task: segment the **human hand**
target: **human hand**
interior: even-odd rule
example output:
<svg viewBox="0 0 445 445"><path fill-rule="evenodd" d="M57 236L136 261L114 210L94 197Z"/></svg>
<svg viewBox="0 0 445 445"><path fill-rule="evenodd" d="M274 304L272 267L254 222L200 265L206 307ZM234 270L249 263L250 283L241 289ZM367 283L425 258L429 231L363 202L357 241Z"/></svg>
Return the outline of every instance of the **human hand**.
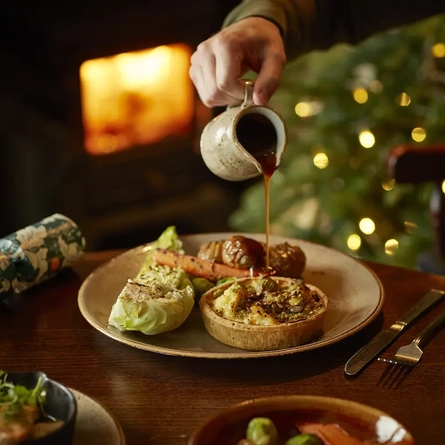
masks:
<svg viewBox="0 0 445 445"><path fill-rule="evenodd" d="M241 103L244 97L244 84L242 77L248 70L252 70L258 74L255 84L253 95L253 102L258 105L265 105L279 86L282 73L286 63L286 57L283 41L278 27L270 21L259 17L249 17L231 25L200 44L192 56L189 73L201 99L207 107L234 105Z"/></svg>

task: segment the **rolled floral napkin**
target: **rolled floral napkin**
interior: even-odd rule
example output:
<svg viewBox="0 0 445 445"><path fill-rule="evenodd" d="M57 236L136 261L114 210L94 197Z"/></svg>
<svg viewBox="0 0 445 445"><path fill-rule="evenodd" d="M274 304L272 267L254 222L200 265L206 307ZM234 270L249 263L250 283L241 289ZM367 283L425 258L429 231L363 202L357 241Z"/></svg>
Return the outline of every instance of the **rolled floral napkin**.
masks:
<svg viewBox="0 0 445 445"><path fill-rule="evenodd" d="M81 258L85 251L85 240L78 226L69 218L61 214L55 214L38 222L0 239L0 297L12 293L19 293L56 275L58 271L73 264Z"/></svg>
<svg viewBox="0 0 445 445"><path fill-rule="evenodd" d="M0 253L0 296L13 294L13 284L16 280L16 273L15 268L8 256Z"/></svg>

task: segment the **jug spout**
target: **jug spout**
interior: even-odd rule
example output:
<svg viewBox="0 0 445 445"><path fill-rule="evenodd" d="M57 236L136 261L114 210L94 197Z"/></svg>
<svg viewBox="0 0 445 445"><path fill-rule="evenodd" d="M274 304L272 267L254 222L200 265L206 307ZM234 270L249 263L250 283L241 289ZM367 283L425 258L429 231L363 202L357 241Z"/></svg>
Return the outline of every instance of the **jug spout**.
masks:
<svg viewBox="0 0 445 445"><path fill-rule="evenodd" d="M284 121L274 110L264 107L252 106L241 111L235 119L233 131L235 144L237 144L251 160L255 160L259 166L260 173L264 173L265 163L269 164L268 169L277 168L281 163L287 144L287 130Z"/></svg>

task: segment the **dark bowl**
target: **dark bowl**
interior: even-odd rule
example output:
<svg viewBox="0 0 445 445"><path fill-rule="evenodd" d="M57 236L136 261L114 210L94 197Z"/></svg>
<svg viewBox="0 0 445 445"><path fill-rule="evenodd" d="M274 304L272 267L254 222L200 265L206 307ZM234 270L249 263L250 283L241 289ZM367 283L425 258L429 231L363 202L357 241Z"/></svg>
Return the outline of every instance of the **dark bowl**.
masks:
<svg viewBox="0 0 445 445"><path fill-rule="evenodd" d="M77 411L77 403L72 393L63 385L49 378L42 372L34 372L20 373L8 372L7 380L15 384L19 384L29 388L35 387L37 385L39 378L43 378L43 387L47 390L47 395L45 409L45 413L53 418L64 422L62 426L50 434L44 437L25 442L29 445L72 445L74 434Z"/></svg>
<svg viewBox="0 0 445 445"><path fill-rule="evenodd" d="M377 444L416 445L412 435L398 422L390 416L379 410L353 401L329 397L300 395L289 395L254 399L232 406L203 423L192 435L189 440L188 445L237 445L238 441L245 438L247 425L253 417L269 417L277 427L278 432L289 438L288 432L293 431L299 422L337 423L350 434L361 440L367 440ZM284 443L287 437L282 437Z"/></svg>

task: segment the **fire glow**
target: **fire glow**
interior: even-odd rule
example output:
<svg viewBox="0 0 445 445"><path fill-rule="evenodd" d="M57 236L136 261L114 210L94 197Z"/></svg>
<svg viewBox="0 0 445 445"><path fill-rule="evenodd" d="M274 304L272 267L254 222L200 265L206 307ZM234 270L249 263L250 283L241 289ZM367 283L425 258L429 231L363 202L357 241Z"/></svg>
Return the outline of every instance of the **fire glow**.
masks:
<svg viewBox="0 0 445 445"><path fill-rule="evenodd" d="M89 60L83 63L80 68L81 92L85 150L93 155L102 155L136 146L152 144L171 136L180 136L189 132L193 122L194 98L194 90L188 75L191 52L188 46L181 44L161 46L145 50L119 54L114 56Z"/></svg>

